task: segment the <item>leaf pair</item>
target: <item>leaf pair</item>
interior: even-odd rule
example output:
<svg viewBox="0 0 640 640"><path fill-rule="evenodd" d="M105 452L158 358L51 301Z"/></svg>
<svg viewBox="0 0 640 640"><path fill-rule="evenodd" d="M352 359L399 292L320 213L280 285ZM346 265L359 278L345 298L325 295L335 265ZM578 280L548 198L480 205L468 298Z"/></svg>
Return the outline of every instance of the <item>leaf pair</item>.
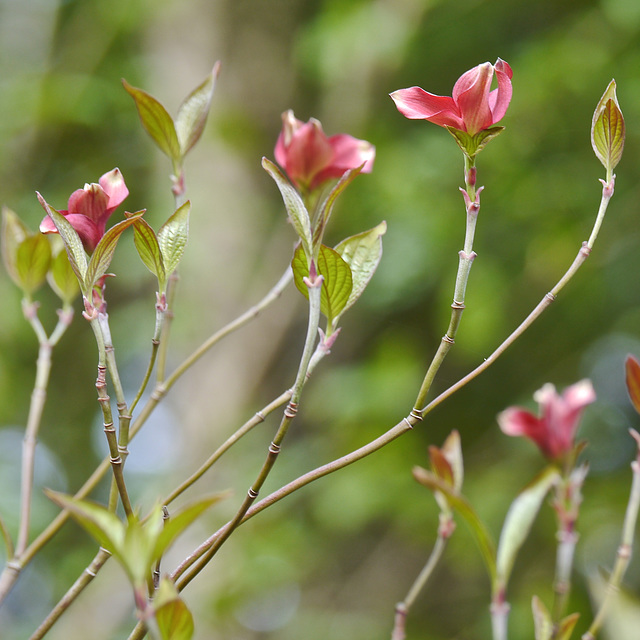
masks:
<svg viewBox="0 0 640 640"><path fill-rule="evenodd" d="M190 202L188 201L177 209L159 230L157 234L143 218L139 217L134 221L134 243L145 266L157 277L159 285L159 294L164 294L168 277L176 269L183 254L188 238Z"/></svg>
<svg viewBox="0 0 640 640"><path fill-rule="evenodd" d="M30 297L44 282L48 278L50 285L54 291L66 304L70 304L77 295L79 290L69 260L60 246L52 248L52 241L55 242L56 238L50 239L41 233L31 233L14 212L3 206L2 214L1 243L3 262L8 273L17 286L21 288L26 296Z"/></svg>
<svg viewBox="0 0 640 640"><path fill-rule="evenodd" d="M185 156L200 138L207 119L214 91L216 81L220 68L220 63L216 62L211 72L200 85L187 96L180 106L175 121L169 114L164 106L150 94L123 81L124 88L133 98L142 124L160 150L171 159L175 173L179 173Z"/></svg>
<svg viewBox="0 0 640 640"><path fill-rule="evenodd" d="M320 245L316 263L316 271L324 277L321 292L321 312L328 318L328 335L333 333L342 314L353 305L363 292L379 264L382 254L382 236L386 231L386 223L384 221L374 228L346 239L332 249L324 245ZM309 268L302 244L296 251L292 263L295 286L308 298L308 289L303 279L309 276Z"/></svg>
<svg viewBox="0 0 640 640"><path fill-rule="evenodd" d="M45 493L55 503L62 508L68 510L72 517L106 550L116 558L123 568L134 588L146 585L154 565L182 531L194 521L207 509L222 499L225 494L217 494L192 504L165 521L161 507L156 504L144 523L135 516L124 522L115 514L103 506L87 500L82 500L49 490Z"/></svg>

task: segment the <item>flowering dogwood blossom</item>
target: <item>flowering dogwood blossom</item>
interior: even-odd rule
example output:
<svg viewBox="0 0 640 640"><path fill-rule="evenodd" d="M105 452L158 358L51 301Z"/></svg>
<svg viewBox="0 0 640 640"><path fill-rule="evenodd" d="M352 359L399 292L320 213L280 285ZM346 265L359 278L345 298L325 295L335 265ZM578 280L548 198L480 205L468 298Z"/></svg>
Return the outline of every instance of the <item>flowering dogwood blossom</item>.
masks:
<svg viewBox="0 0 640 640"><path fill-rule="evenodd" d="M390 94L400 112L409 119L424 119L444 127L449 126L473 135L494 125L504 117L512 96L512 68L504 61L499 58L494 66L488 62L481 64L466 72L455 83L451 97L431 94L416 86L410 88L398 90ZM495 73L498 87L491 92L491 84Z"/></svg>
<svg viewBox="0 0 640 640"><path fill-rule="evenodd" d="M552 384L546 384L533 395L540 407L541 416L539 417L524 409L517 407L510 407L498 415L498 423L505 434L513 436L524 436L535 442L545 456L554 460L560 459L573 448L575 436L583 409L597 399L590 380L583 380L565 389L561 396Z"/></svg>
<svg viewBox="0 0 640 640"><path fill-rule="evenodd" d="M329 179L341 177L345 172L363 165L362 172L367 173L371 172L375 156L375 147L367 141L358 139L346 134L339 134L327 137L320 122L313 118L305 123L295 118L293 111L289 110L282 115L283 125L274 150L276 160L287 173L290 179L298 189L313 190L320 186Z"/></svg>
<svg viewBox="0 0 640 640"><path fill-rule="evenodd" d="M68 202L68 209L59 212L66 218L81 238L88 251L93 251L105 232L106 222L116 208L122 203L129 193L122 175L117 167L106 173L99 179L99 183L85 184L84 188L74 191ZM56 233L57 230L51 219L47 214L40 224L40 232L45 233Z"/></svg>

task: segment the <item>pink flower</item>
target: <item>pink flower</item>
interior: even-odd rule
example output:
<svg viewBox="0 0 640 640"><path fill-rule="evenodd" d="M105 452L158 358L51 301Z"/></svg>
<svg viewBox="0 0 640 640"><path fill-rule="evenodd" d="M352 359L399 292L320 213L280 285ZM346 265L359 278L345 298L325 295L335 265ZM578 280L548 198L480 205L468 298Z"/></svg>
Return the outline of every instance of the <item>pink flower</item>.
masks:
<svg viewBox="0 0 640 640"><path fill-rule="evenodd" d="M340 134L329 137L326 136L319 121L313 118L306 123L296 119L292 110L282 113L283 125L274 150L276 160L285 170L293 183L300 189L313 190L329 179L341 177L346 171L364 165L362 172L367 173L371 172L375 156L375 147L366 141L357 139L347 134Z"/></svg>
<svg viewBox="0 0 640 640"><path fill-rule="evenodd" d="M390 94L400 112L406 117L412 119L424 119L444 127L449 126L473 135L494 125L504 117L512 96L512 69L507 63L499 58L495 64L483 63L464 73L455 83L451 97L431 94L418 87L413 87L396 91ZM490 89L495 70L498 86L494 91Z"/></svg>
<svg viewBox="0 0 640 640"><path fill-rule="evenodd" d="M585 407L595 401L596 396L590 380L583 380L565 389L562 395L558 395L553 384L546 384L534 394L534 398L539 404L542 416L539 417L522 408L510 407L498 415L499 426L505 434L513 436L524 436L534 441L546 457L555 460L559 459L572 450L579 420Z"/></svg>
<svg viewBox="0 0 640 640"><path fill-rule="evenodd" d="M68 210L63 210L59 212L66 218L79 235L88 251L93 251L105 232L106 222L116 208L122 203L129 193L120 170L116 168L100 177L99 184L85 184L84 188L76 190L70 197L68 203ZM45 233L57 233L57 229L48 214L40 224L40 232Z"/></svg>

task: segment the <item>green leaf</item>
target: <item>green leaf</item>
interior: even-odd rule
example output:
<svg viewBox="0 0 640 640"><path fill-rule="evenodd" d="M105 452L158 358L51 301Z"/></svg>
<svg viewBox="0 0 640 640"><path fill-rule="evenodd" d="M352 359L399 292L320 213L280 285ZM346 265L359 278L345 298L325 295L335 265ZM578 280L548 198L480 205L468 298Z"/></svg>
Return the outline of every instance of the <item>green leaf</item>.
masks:
<svg viewBox="0 0 640 640"><path fill-rule="evenodd" d="M111 262L118 241L121 235L128 227L132 225L146 212L143 210L134 214L110 228L106 232L97 245L91 257L85 277L85 281L89 291L106 272Z"/></svg>
<svg viewBox="0 0 640 640"><path fill-rule="evenodd" d="M49 205L40 194L36 192L39 200L47 213L51 218L63 242L72 268L80 284L82 292L87 295L91 288L91 282L87 287L86 278L88 266L87 257L81 239L75 230L65 217Z"/></svg>
<svg viewBox="0 0 640 640"><path fill-rule="evenodd" d="M307 260L311 259L313 254L312 249L312 238L309 214L305 206L301 197L297 191L289 182L273 162L264 157L262 158L262 166L271 176L276 183L280 191L287 211L290 219L301 241Z"/></svg>
<svg viewBox="0 0 640 640"><path fill-rule="evenodd" d="M164 293L166 282L166 275L161 252L156 234L148 223L143 218L139 218L134 224L134 243L140 257L145 266L155 275L158 280L160 293Z"/></svg>
<svg viewBox="0 0 640 640"><path fill-rule="evenodd" d="M62 508L68 510L71 516L104 548L118 558L122 559L125 531L125 525L118 517L103 506L93 502L79 499L52 490L44 489L45 494L56 504Z"/></svg>
<svg viewBox="0 0 640 640"><path fill-rule="evenodd" d="M181 148L173 121L171 117L163 105L148 93L129 84L123 78L122 82L125 89L133 98L141 121L143 126L159 148L170 158L175 165L179 165L181 161Z"/></svg>
<svg viewBox="0 0 640 640"><path fill-rule="evenodd" d="M494 582L496 573L496 555L494 542L488 530L466 498L432 473L420 467L414 467L413 475L416 480L433 491L438 491L444 494L450 506L458 512L470 528L477 542L486 565L492 582Z"/></svg>
<svg viewBox="0 0 640 640"><path fill-rule="evenodd" d="M382 255L382 237L386 232L387 226L385 220L374 228L346 239L338 244L335 249L347 263L351 269L353 281L353 288L342 312L350 308L362 294L378 266Z"/></svg>
<svg viewBox="0 0 640 640"><path fill-rule="evenodd" d="M17 286L22 287L19 276L16 264L18 247L30 234L27 228L13 211L3 205L2 210L2 223L0 231L0 247L5 268L11 278Z"/></svg>
<svg viewBox="0 0 640 640"><path fill-rule="evenodd" d="M596 155L607 171L608 177L621 159L625 140L625 122L617 100L615 80L612 80L606 90L595 109L592 121L591 136L592 147Z"/></svg>
<svg viewBox="0 0 640 640"><path fill-rule="evenodd" d="M164 264L166 273L171 274L177 267L183 254L188 240L189 226L189 217L192 204L188 201L179 207L158 231L158 241Z"/></svg>
<svg viewBox="0 0 640 640"><path fill-rule="evenodd" d="M501 126L492 127L481 131L472 136L468 133L447 125L446 127L456 141L458 145L466 156L473 160L478 153L494 138L498 136L505 128Z"/></svg>
<svg viewBox="0 0 640 640"><path fill-rule="evenodd" d="M183 600L179 596L177 589L169 578L163 578L155 595L154 600L155 618L162 640L190 640L194 632L194 626L193 617Z"/></svg>
<svg viewBox="0 0 640 640"><path fill-rule="evenodd" d="M353 284L350 267L334 249L321 245L319 249L316 269L318 273L324 277L321 290L321 312L328 318L328 322L331 326L345 307L352 289ZM303 279L309 276L309 271L303 249L299 246L296 251L292 263L295 286L308 298L308 289Z"/></svg>
<svg viewBox="0 0 640 640"><path fill-rule="evenodd" d="M51 263L51 249L49 241L43 234L36 234L27 237L20 244L17 249L16 258L16 266L19 277L22 283L22 288L27 294L31 294L41 286L44 282Z"/></svg>
<svg viewBox="0 0 640 640"><path fill-rule="evenodd" d="M346 171L335 186L334 186L321 206L313 236L313 246L316 247L321 244L325 228L333 210L334 205L338 197L355 178L360 173L362 166Z"/></svg>
<svg viewBox="0 0 640 640"><path fill-rule="evenodd" d="M58 297L66 303L70 305L80 292L78 281L70 263L66 251L61 250L54 254L48 276L48 282L52 289Z"/></svg>
<svg viewBox="0 0 640 640"><path fill-rule="evenodd" d="M216 494L200 500L186 507L176 514L172 514L168 521L167 520L155 539L152 555L154 561L160 558L165 551L182 532L206 510L229 495L227 492Z"/></svg>
<svg viewBox="0 0 640 640"><path fill-rule="evenodd" d="M209 112L216 81L220 68L220 63L216 62L211 72L203 82L184 100L179 109L175 121L175 129L179 143L182 157L196 144L202 134Z"/></svg>
<svg viewBox="0 0 640 640"><path fill-rule="evenodd" d="M509 508L502 530L498 546L496 569L497 588L506 588L513 565L517 554L528 534L535 518L545 497L549 491L560 479L560 475L556 467L547 467L518 495Z"/></svg>
<svg viewBox="0 0 640 640"><path fill-rule="evenodd" d="M549 613L543 602L536 596L533 596L532 601L532 609L534 624L535 636L535 640L551 640L553 632L553 622Z"/></svg>

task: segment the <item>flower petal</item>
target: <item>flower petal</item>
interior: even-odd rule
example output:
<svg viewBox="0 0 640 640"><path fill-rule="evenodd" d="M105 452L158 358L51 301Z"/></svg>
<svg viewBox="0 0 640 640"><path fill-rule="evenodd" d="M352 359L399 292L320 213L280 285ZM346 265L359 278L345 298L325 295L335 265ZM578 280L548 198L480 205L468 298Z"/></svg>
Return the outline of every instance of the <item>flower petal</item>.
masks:
<svg viewBox="0 0 640 640"><path fill-rule="evenodd" d="M290 144L286 145L286 132L281 132L276 145L284 149L284 154L279 153L283 162L278 161L286 171L290 179L299 186L309 187L316 175L330 163L333 157L333 151L319 121L313 118L301 125L293 134Z"/></svg>
<svg viewBox="0 0 640 640"><path fill-rule="evenodd" d="M364 164L361 173L370 173L373 168L373 164L375 157L375 147L370 143L364 140L357 139L347 134L338 134L330 137L329 142L333 150L333 157L330 164L340 171L340 175L346 171L357 167Z"/></svg>
<svg viewBox="0 0 640 640"><path fill-rule="evenodd" d="M489 104L490 87L493 76L493 67L488 61L464 73L458 80L454 86L453 93L453 98L462 117L465 131L472 135L493 125L493 118Z"/></svg>
<svg viewBox="0 0 640 640"><path fill-rule="evenodd" d="M118 168L114 168L113 170L104 174L99 180L99 184L107 195L108 201L107 210L111 212L122 203L129 194L129 190L126 186L123 176Z"/></svg>
<svg viewBox="0 0 640 640"><path fill-rule="evenodd" d="M426 92L422 88L415 86L410 88L398 90L390 94L400 112L409 119L424 119L441 126L450 126L462 130L464 126L460 113L452 97L444 96L439 96Z"/></svg>
<svg viewBox="0 0 640 640"><path fill-rule="evenodd" d="M93 183L73 192L69 199L68 206L68 210L70 214L78 214L83 215L96 222L103 216L109 201L109 197L99 184Z"/></svg>
<svg viewBox="0 0 640 640"><path fill-rule="evenodd" d="M511 80L513 73L511 67L504 61L499 58L494 66L498 84L498 88L490 93L489 100L489 104L492 114L492 124L499 122L504 116L510 103L512 96L512 85Z"/></svg>

